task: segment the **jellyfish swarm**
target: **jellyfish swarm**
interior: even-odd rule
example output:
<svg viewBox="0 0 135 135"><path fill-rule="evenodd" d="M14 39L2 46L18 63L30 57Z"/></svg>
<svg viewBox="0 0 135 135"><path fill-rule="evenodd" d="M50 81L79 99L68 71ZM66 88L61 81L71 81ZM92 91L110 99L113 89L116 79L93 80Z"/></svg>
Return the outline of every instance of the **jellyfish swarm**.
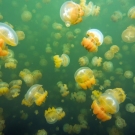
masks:
<svg viewBox="0 0 135 135"><path fill-rule="evenodd" d="M135 6L134 6L130 8L128 12L128 17L132 19L135 19Z"/></svg>
<svg viewBox="0 0 135 135"><path fill-rule="evenodd" d="M61 66L65 67L69 65L70 61L70 59L68 55L66 54L62 54L61 57L59 55L55 55L53 58L55 65L56 68L60 68Z"/></svg>
<svg viewBox="0 0 135 135"><path fill-rule="evenodd" d="M57 121L62 119L65 115L65 113L61 107L56 107L58 108L51 107L53 108L48 108L48 110L45 110L44 116L45 116L47 123L52 124L56 123Z"/></svg>
<svg viewBox="0 0 135 135"><path fill-rule="evenodd" d="M11 27L4 23L0 23L0 39L3 39L5 43L12 46L16 46L18 43L18 39L17 35L13 29Z"/></svg>
<svg viewBox="0 0 135 135"><path fill-rule="evenodd" d="M100 46L103 42L103 34L97 29L91 29L89 30L88 30L86 34L88 37L89 38L84 37L81 43L81 44L84 48L90 52L97 52L98 50L98 46Z"/></svg>
<svg viewBox="0 0 135 135"><path fill-rule="evenodd" d="M110 115L117 113L119 110L119 104L123 102L124 102L124 101L126 97L126 96L122 88L116 88L114 89L109 89L104 92L106 93L104 93L96 99L93 102L91 106L91 107L93 110L93 112L99 120L104 121L110 120L112 116Z"/></svg>
<svg viewBox="0 0 135 135"><path fill-rule="evenodd" d="M24 99L22 100L22 104L28 106L29 107L35 102L36 105L39 106L44 102L45 102L46 98L48 94L48 92L43 90L45 89L42 88L42 85L37 84L33 84L35 85L31 86L25 95Z"/></svg>
<svg viewBox="0 0 135 135"><path fill-rule="evenodd" d="M92 87L96 82L95 83L95 78L93 74L93 72L90 68L86 67L82 67L80 68L75 72L74 76L75 80L80 87L85 90Z"/></svg>
<svg viewBox="0 0 135 135"><path fill-rule="evenodd" d="M79 4L74 3L76 2L70 1L68 1L64 3L63 4L60 9L60 16L63 22L65 22L65 24L68 28L71 24L76 24L82 21L82 17L84 14L84 12Z"/></svg>
<svg viewBox="0 0 135 135"><path fill-rule="evenodd" d="M123 31L121 36L123 41L127 43L131 43L135 42L135 27L134 26L130 26L128 27L127 28L127 29Z"/></svg>

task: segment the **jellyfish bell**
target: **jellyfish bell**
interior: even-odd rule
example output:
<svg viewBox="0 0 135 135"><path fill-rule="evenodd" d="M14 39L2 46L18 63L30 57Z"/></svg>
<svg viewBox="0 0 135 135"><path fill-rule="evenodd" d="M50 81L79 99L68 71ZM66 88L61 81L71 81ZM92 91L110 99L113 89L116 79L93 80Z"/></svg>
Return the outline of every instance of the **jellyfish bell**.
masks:
<svg viewBox="0 0 135 135"><path fill-rule="evenodd" d="M132 19L135 19L135 6L134 6L130 8L128 12L128 17Z"/></svg>
<svg viewBox="0 0 135 135"><path fill-rule="evenodd" d="M5 42L7 44L12 46L16 46L18 43L18 38L16 33L11 27L4 23L0 23L0 38L2 38Z"/></svg>
<svg viewBox="0 0 135 135"><path fill-rule="evenodd" d="M100 46L103 42L103 38L104 40L103 34L101 33L102 32L97 29L91 29L89 30L88 30L86 34L89 36L89 35L93 34L94 36L94 38L98 39L100 43Z"/></svg>
<svg viewBox="0 0 135 135"><path fill-rule="evenodd" d="M62 54L61 56L62 62L62 66L66 67L67 66L69 65L70 61L70 59L68 55L66 54Z"/></svg>

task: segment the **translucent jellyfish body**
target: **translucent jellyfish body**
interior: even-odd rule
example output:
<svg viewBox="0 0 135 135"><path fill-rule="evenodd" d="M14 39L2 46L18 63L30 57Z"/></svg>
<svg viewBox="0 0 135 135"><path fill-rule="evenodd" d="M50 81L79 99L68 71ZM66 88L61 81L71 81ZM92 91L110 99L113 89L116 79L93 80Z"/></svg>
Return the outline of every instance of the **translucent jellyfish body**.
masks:
<svg viewBox="0 0 135 135"><path fill-rule="evenodd" d="M39 106L44 102L45 102L46 98L48 94L48 92L43 90L45 89L42 88L42 85L37 84L33 84L35 85L31 86L25 95L24 99L22 100L22 104L23 104L29 107L30 106L35 102L36 105Z"/></svg>
<svg viewBox="0 0 135 135"><path fill-rule="evenodd" d="M24 11L23 12L21 16L21 19L25 22L27 22L31 20L32 16L31 12L26 10Z"/></svg>
<svg viewBox="0 0 135 135"><path fill-rule="evenodd" d="M108 45L112 44L112 37L108 35L104 37L104 42L103 40L104 44Z"/></svg>
<svg viewBox="0 0 135 135"><path fill-rule="evenodd" d="M16 46L18 43L18 38L16 33L15 32L11 27L4 23L0 23L0 38L2 38L6 44L13 46Z"/></svg>
<svg viewBox="0 0 135 135"><path fill-rule="evenodd" d="M87 66L89 64L89 60L88 57L84 56L82 57L80 57L79 60L79 65L82 66Z"/></svg>
<svg viewBox="0 0 135 135"><path fill-rule="evenodd" d="M97 67L101 66L102 60L102 58L100 57L95 56L93 57L91 62L93 66L97 66Z"/></svg>
<svg viewBox="0 0 135 135"><path fill-rule="evenodd" d="M61 96L64 97L68 95L69 93L67 85L62 83L60 80L57 84L57 85L60 89Z"/></svg>
<svg viewBox="0 0 135 135"><path fill-rule="evenodd" d="M103 34L97 29L91 29L89 30L88 30L86 34L88 37L89 38L84 37L81 43L84 48L90 52L97 52L98 51L98 47L103 43Z"/></svg>
<svg viewBox="0 0 135 135"><path fill-rule="evenodd" d="M126 104L126 108L125 106L126 110L127 111L133 113L135 113L135 106L131 103Z"/></svg>
<svg viewBox="0 0 135 135"><path fill-rule="evenodd" d="M9 84L5 82L2 82L1 80L0 85L0 96L3 95L7 94L9 91Z"/></svg>
<svg viewBox="0 0 135 135"><path fill-rule="evenodd" d="M132 78L133 78L133 72L129 70L125 71L124 74L125 78L129 79Z"/></svg>
<svg viewBox="0 0 135 135"><path fill-rule="evenodd" d="M124 93L123 89L119 88L114 88L116 89L109 89L105 91L106 92L100 95L102 96L100 96L92 102L91 108L93 109L93 113L97 116L96 117L102 121L106 121L111 119L112 116L110 115L117 113L119 110L119 104L123 102L124 102L124 101L126 97L125 93Z"/></svg>
<svg viewBox="0 0 135 135"><path fill-rule="evenodd" d="M105 61L103 64L103 69L108 72L111 72L113 69L113 63L110 61Z"/></svg>
<svg viewBox="0 0 135 135"><path fill-rule="evenodd" d="M123 41L127 43L131 43L135 42L135 27L134 26L130 26L128 27L123 31L121 36Z"/></svg>
<svg viewBox="0 0 135 135"><path fill-rule="evenodd" d="M56 108L52 107L53 108L48 108L48 110L45 110L44 116L45 116L47 123L52 124L56 123L57 121L62 119L65 115L65 113L61 107Z"/></svg>
<svg viewBox="0 0 135 135"><path fill-rule="evenodd" d="M135 6L134 6L130 8L128 12L128 17L132 19L135 19Z"/></svg>
<svg viewBox="0 0 135 135"><path fill-rule="evenodd" d="M14 69L16 68L18 62L17 61L15 58L7 58L5 61L5 68L9 68Z"/></svg>
<svg viewBox="0 0 135 135"><path fill-rule="evenodd" d="M70 61L70 59L68 55L66 54L62 54L60 58L59 55L56 55L53 57L55 65L56 68L60 68L61 66L65 67L69 65Z"/></svg>
<svg viewBox="0 0 135 135"><path fill-rule="evenodd" d="M64 3L63 4L60 9L60 16L63 22L65 22L65 25L68 27L73 24L76 24L82 21L82 17L84 14L84 12L79 4L74 3L76 2L70 1L68 1Z"/></svg>
<svg viewBox="0 0 135 135"><path fill-rule="evenodd" d="M111 17L112 21L116 22L122 19L123 15L120 11L115 11L112 15Z"/></svg>
<svg viewBox="0 0 135 135"><path fill-rule="evenodd" d="M119 116L117 116L115 122L116 127L117 127L121 129L127 125L124 119Z"/></svg>
<svg viewBox="0 0 135 135"><path fill-rule="evenodd" d="M80 68L75 72L74 76L75 80L80 87L85 90L92 87L96 82L95 83L95 78L93 74L93 72L90 68L86 67L82 67Z"/></svg>

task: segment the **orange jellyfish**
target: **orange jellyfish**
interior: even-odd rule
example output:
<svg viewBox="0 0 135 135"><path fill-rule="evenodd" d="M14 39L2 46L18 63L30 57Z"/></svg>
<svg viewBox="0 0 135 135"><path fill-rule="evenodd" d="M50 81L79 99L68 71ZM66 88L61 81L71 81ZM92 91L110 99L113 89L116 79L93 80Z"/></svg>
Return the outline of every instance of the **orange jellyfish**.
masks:
<svg viewBox="0 0 135 135"><path fill-rule="evenodd" d="M4 56L8 55L8 50L4 43L4 40L0 38L0 56Z"/></svg>
<svg viewBox="0 0 135 135"><path fill-rule="evenodd" d="M93 72L90 68L86 67L82 67L80 68L75 72L74 76L75 80L80 87L85 90L92 87L95 83L96 83L95 78L93 74Z"/></svg>
<svg viewBox="0 0 135 135"><path fill-rule="evenodd" d="M86 34L88 37L88 38L85 37L83 38L81 43L84 48L90 52L97 52L98 50L98 46L100 46L103 42L103 34L97 29L91 29L89 30L88 30Z"/></svg>
<svg viewBox="0 0 135 135"><path fill-rule="evenodd" d="M110 120L112 118L112 114L114 114L118 112L119 110L119 104L123 102L124 102L124 101L126 97L126 96L122 88L117 88L113 89L109 89L105 91L106 92L100 95L102 96L100 96L92 102L91 108L93 109L93 112L99 120L104 121Z"/></svg>

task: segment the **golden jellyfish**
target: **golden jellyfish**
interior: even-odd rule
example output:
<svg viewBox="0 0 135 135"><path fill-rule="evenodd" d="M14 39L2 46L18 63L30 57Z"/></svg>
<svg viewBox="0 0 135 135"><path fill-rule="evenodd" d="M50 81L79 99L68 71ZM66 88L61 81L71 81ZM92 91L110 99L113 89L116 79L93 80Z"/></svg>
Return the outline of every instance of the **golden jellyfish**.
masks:
<svg viewBox="0 0 135 135"><path fill-rule="evenodd" d="M105 45L109 45L112 44L112 37L108 35L106 37L105 35L103 42Z"/></svg>
<svg viewBox="0 0 135 135"><path fill-rule="evenodd" d="M58 108L51 107L53 108L48 108L48 110L45 110L44 116L45 116L47 123L52 124L56 123L57 121L63 119L61 118L65 117L65 113L61 107L56 107Z"/></svg>
<svg viewBox="0 0 135 135"><path fill-rule="evenodd" d="M111 81L107 79L105 80L104 81L103 88L104 86L104 88L112 86L111 85Z"/></svg>
<svg viewBox="0 0 135 135"><path fill-rule="evenodd" d="M0 84L0 96L3 95L7 94L9 91L9 84L5 82L1 81Z"/></svg>
<svg viewBox="0 0 135 135"><path fill-rule="evenodd" d="M115 69L115 73L118 75L122 75L123 73L123 69L118 67L118 68Z"/></svg>
<svg viewBox="0 0 135 135"><path fill-rule="evenodd" d="M84 14L84 12L79 4L74 3L76 2L70 1L68 1L64 3L63 4L60 9L60 16L63 22L65 22L65 25L68 27L70 27L70 25L76 24L82 21L82 17Z"/></svg>
<svg viewBox="0 0 135 135"><path fill-rule="evenodd" d="M75 72L74 76L75 80L81 88L85 90L92 87L94 84L95 86L96 81L95 80L95 76L94 78L93 72L90 68L86 67L82 67L80 68Z"/></svg>
<svg viewBox="0 0 135 135"><path fill-rule="evenodd" d="M135 19L135 6L134 6L130 8L128 12L128 17L132 19Z"/></svg>
<svg viewBox="0 0 135 135"><path fill-rule="evenodd" d="M91 62L93 66L97 66L97 67L101 66L102 60L102 58L100 57L95 56L93 57Z"/></svg>
<svg viewBox="0 0 135 135"><path fill-rule="evenodd" d="M61 57L59 55L55 55L53 58L54 62L56 68L60 68L61 66L66 67L69 65L70 61L70 59L68 55L66 54L62 54Z"/></svg>
<svg viewBox="0 0 135 135"><path fill-rule="evenodd" d="M93 100L98 99L101 95L103 93L98 90L93 90L92 92L91 99Z"/></svg>
<svg viewBox="0 0 135 135"><path fill-rule="evenodd" d="M71 44L67 43L68 44L64 44L63 47L63 53L66 54L70 54L70 52Z"/></svg>
<svg viewBox="0 0 135 135"><path fill-rule="evenodd" d="M39 130L38 131L36 134L37 135L47 135L47 131L43 129Z"/></svg>
<svg viewBox="0 0 135 135"><path fill-rule="evenodd" d="M68 95L69 93L67 85L62 83L60 80L57 84L57 85L60 89L61 96L64 97Z"/></svg>
<svg viewBox="0 0 135 135"><path fill-rule="evenodd" d="M4 40L4 44L5 43L12 46L16 46L18 43L18 38L16 32L8 25L4 23L0 23L0 39L3 39Z"/></svg>
<svg viewBox="0 0 135 135"><path fill-rule="evenodd" d="M126 104L126 108L125 106L126 110L127 111L133 113L135 113L135 106L131 103Z"/></svg>
<svg viewBox="0 0 135 135"><path fill-rule="evenodd" d="M84 48L90 52L97 52L98 51L98 47L103 43L103 34L101 33L102 32L97 29L91 29L89 30L88 30L86 34L88 37L89 38L84 37L82 40L81 44Z"/></svg>
<svg viewBox="0 0 135 135"><path fill-rule="evenodd" d="M120 48L116 45L112 45L110 48L110 51L114 53L114 54L118 52Z"/></svg>
<svg viewBox="0 0 135 135"><path fill-rule="evenodd" d="M24 22L28 22L32 19L32 15L30 11L26 10L22 12L24 13L21 14L21 18Z"/></svg>
<svg viewBox="0 0 135 135"><path fill-rule="evenodd" d="M56 22L52 24L53 29L58 30L62 30L63 26L61 25L63 24L57 23Z"/></svg>
<svg viewBox="0 0 135 135"><path fill-rule="evenodd" d="M106 121L111 119L112 118L112 114L114 114L118 112L119 110L119 104L125 101L126 97L125 93L122 88L117 88L113 89L109 89L107 90L96 99L93 102L91 106L91 107L93 110L93 114L95 114L98 119L102 121Z"/></svg>
<svg viewBox="0 0 135 135"><path fill-rule="evenodd" d="M70 31L66 33L66 36L68 40L71 40L75 38L74 34Z"/></svg>
<svg viewBox="0 0 135 135"><path fill-rule="evenodd" d="M22 31L16 31L17 37L18 35L18 40L21 41L19 40L24 40L25 38L25 33Z"/></svg>
<svg viewBox="0 0 135 135"><path fill-rule="evenodd" d="M72 132L72 128L73 126L66 123L66 124L63 125L63 131L68 133L69 134L73 133Z"/></svg>
<svg viewBox="0 0 135 135"><path fill-rule="evenodd" d="M125 71L124 74L125 78L129 79L132 78L133 78L133 72L129 70Z"/></svg>
<svg viewBox="0 0 135 135"><path fill-rule="evenodd" d="M123 14L119 11L115 11L112 15L111 17L112 21L116 22L122 19L123 18Z"/></svg>
<svg viewBox="0 0 135 135"><path fill-rule="evenodd" d="M82 66L87 66L89 64L89 60L88 57L84 56L82 57L80 57L79 60L79 65Z"/></svg>
<svg viewBox="0 0 135 135"><path fill-rule="evenodd" d="M44 66L43 67L47 65L48 62L47 61L45 58L41 58L39 62L40 66Z"/></svg>
<svg viewBox="0 0 135 135"><path fill-rule="evenodd" d="M62 38L62 35L59 33L54 33L54 37L57 41L58 40Z"/></svg>
<svg viewBox="0 0 135 135"><path fill-rule="evenodd" d="M135 42L135 27L133 26L129 26L123 31L121 36L123 41L127 43L131 43Z"/></svg>
<svg viewBox="0 0 135 135"><path fill-rule="evenodd" d="M108 60L109 60L113 59L114 55L114 53L113 52L109 50L110 51L105 52L104 57Z"/></svg>
<svg viewBox="0 0 135 135"><path fill-rule="evenodd" d="M9 100L13 100L11 99L15 98L19 96L22 83L22 80L14 80L10 82L9 85L9 92L4 96Z"/></svg>
<svg viewBox="0 0 135 135"><path fill-rule="evenodd" d="M42 75L41 71L39 70L34 70L32 73L32 75L36 83L39 79L41 79Z"/></svg>
<svg viewBox="0 0 135 135"><path fill-rule="evenodd" d="M103 64L103 69L107 72L111 72L113 69L113 63L110 61L105 61Z"/></svg>
<svg viewBox="0 0 135 135"><path fill-rule="evenodd" d="M5 68L8 68L15 69L17 65L18 61L14 58L7 58L5 61Z"/></svg>
<svg viewBox="0 0 135 135"><path fill-rule="evenodd" d="M78 103L82 103L86 101L86 93L83 91L79 91L75 93L74 92L74 97Z"/></svg>
<svg viewBox="0 0 135 135"><path fill-rule="evenodd" d="M8 48L5 46L4 41L3 39L0 39L0 56L7 56L8 54Z"/></svg>
<svg viewBox="0 0 135 135"><path fill-rule="evenodd" d="M52 53L52 49L50 45L51 44L47 44L46 49L45 47L45 52L48 53Z"/></svg>
<svg viewBox="0 0 135 135"><path fill-rule="evenodd" d="M28 106L29 107L35 102L36 105L39 106L44 102L45 102L46 98L47 98L48 92L47 91L43 91L45 90L41 87L43 86L39 84L35 84L31 86L25 95L24 99L22 101L22 105Z"/></svg>
<svg viewBox="0 0 135 135"><path fill-rule="evenodd" d="M121 130L124 126L125 128L127 124L126 123L124 119L119 116L117 116L115 122L116 127L120 128Z"/></svg>
<svg viewBox="0 0 135 135"><path fill-rule="evenodd" d="M75 124L72 129L73 131L73 133L78 134L81 132L81 125L77 124Z"/></svg>
<svg viewBox="0 0 135 135"><path fill-rule="evenodd" d="M80 34L81 33L81 29L77 28L74 30L75 35L76 34Z"/></svg>

